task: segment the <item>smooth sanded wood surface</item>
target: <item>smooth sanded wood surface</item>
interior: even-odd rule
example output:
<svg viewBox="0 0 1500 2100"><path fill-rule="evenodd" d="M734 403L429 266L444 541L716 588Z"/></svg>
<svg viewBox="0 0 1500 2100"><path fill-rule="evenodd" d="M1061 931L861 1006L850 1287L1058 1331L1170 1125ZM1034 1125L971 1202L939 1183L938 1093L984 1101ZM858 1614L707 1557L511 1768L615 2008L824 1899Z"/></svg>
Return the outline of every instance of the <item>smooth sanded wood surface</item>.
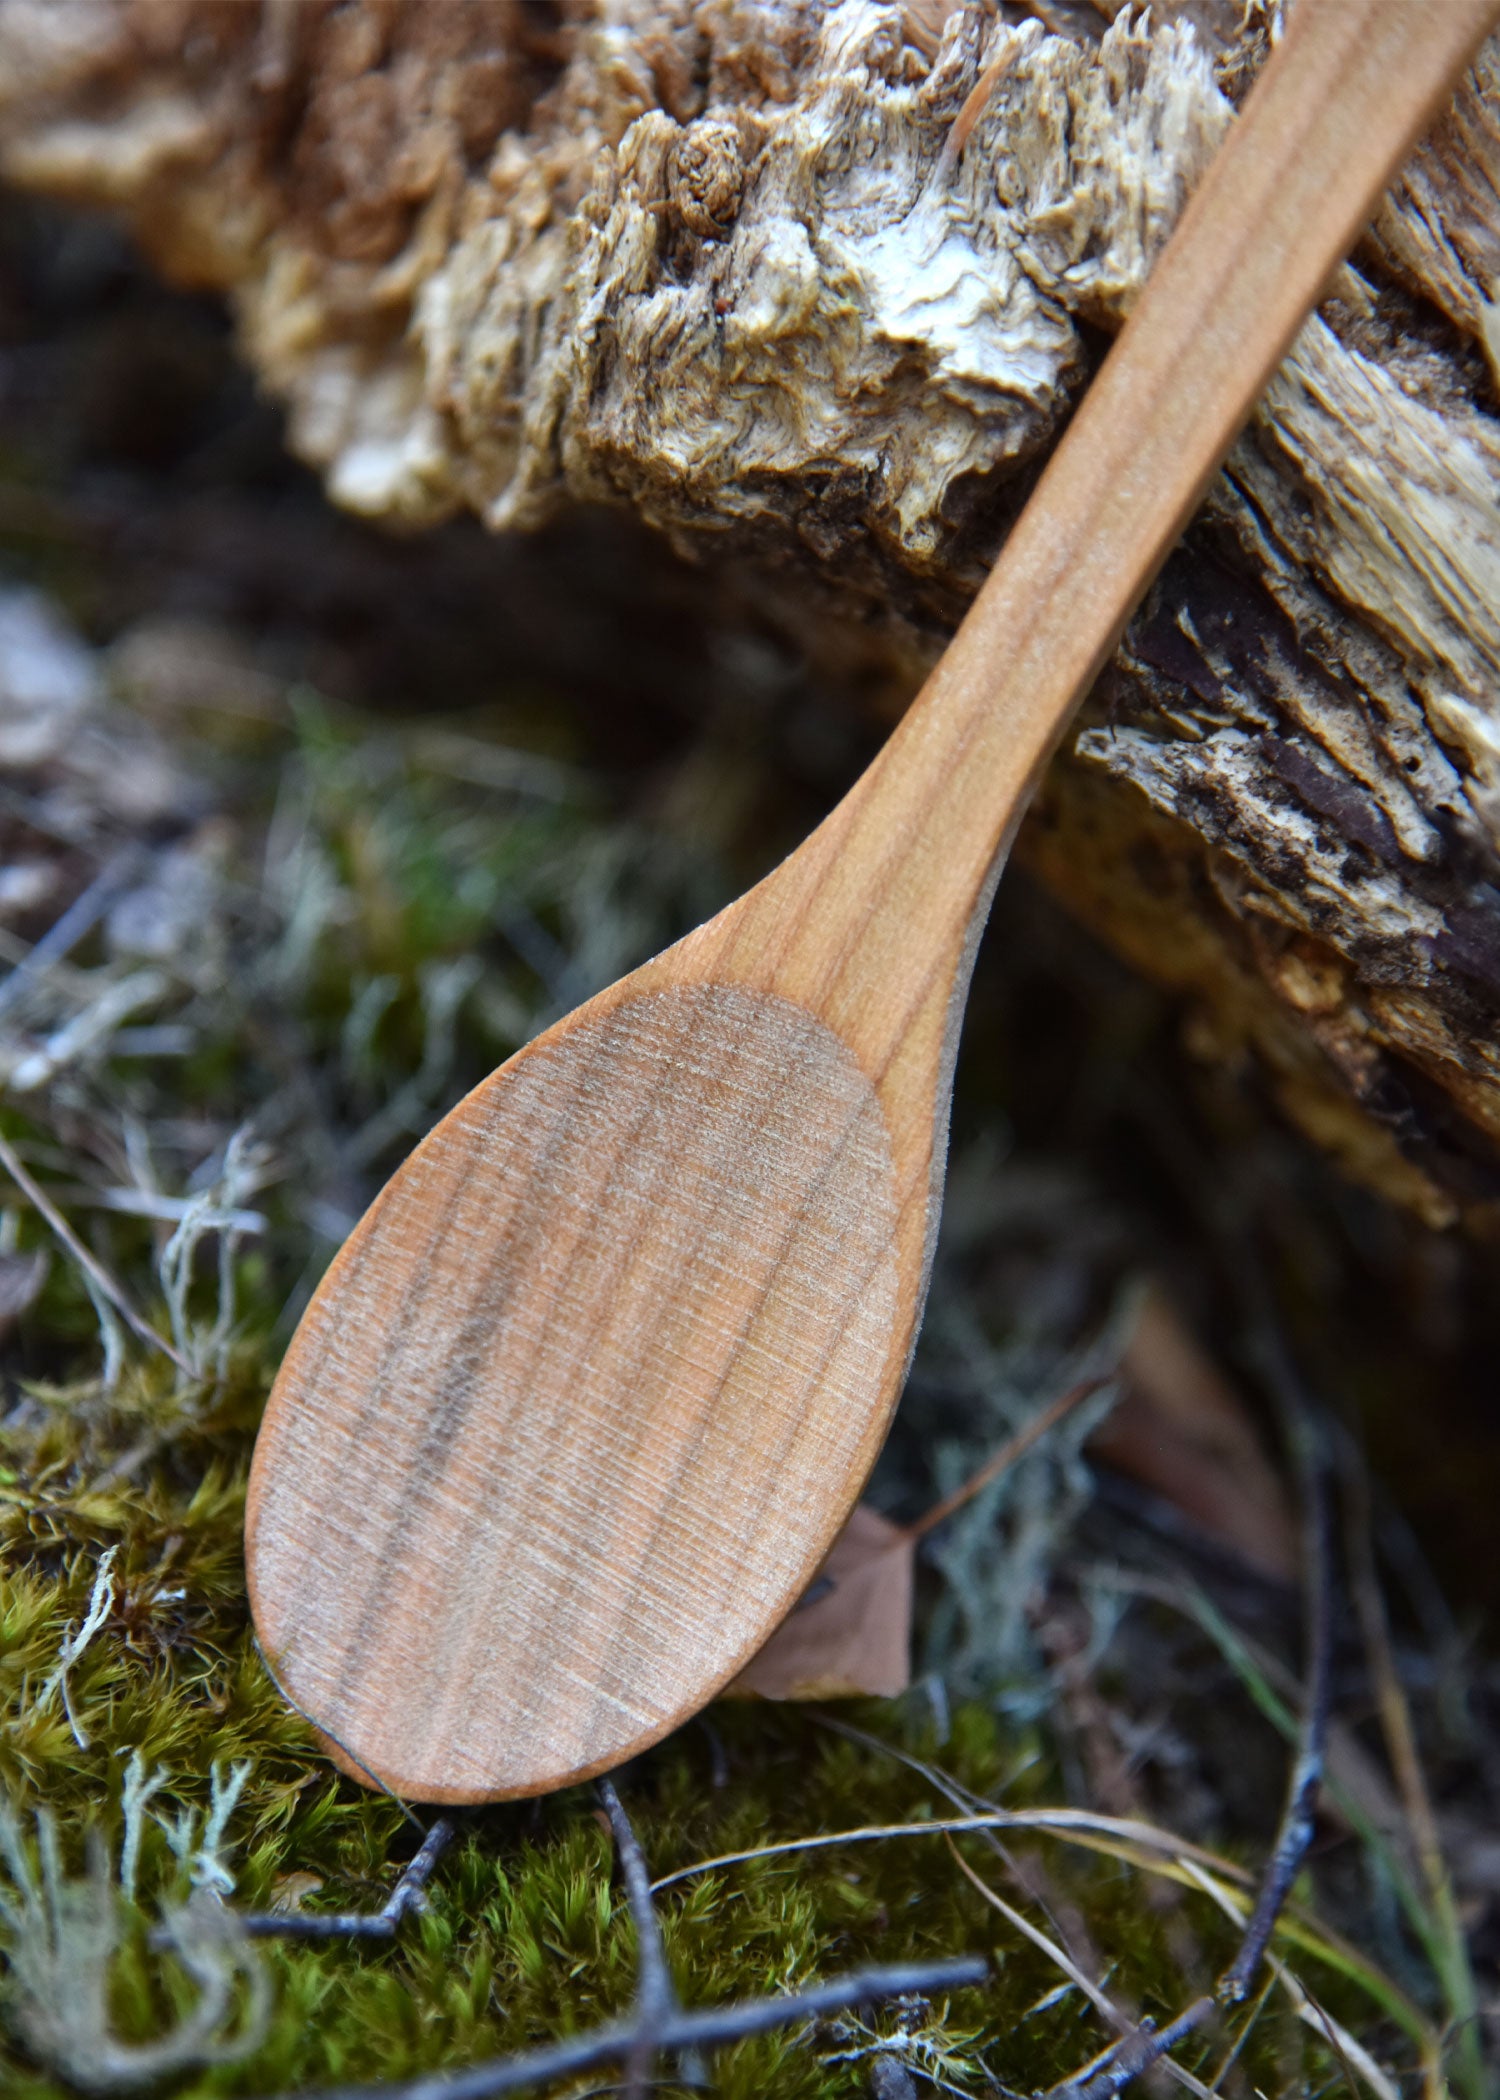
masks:
<svg viewBox="0 0 1500 2100"><path fill-rule="evenodd" d="M496 1710L474 1689L546 1679L553 1697L506 1699L503 1759L518 1783L542 1786L612 1756L622 1735L657 1734L679 1711L683 1675L716 1681L724 1653L753 1646L793 1600L798 1570L824 1543L821 1483L861 1472L871 1458L869 1393L880 1390L897 1321L895 1165L877 1095L851 1052L800 1006L737 985L682 984L632 997L535 1046L455 1112L443 1139L394 1183L369 1227L380 1248L302 1322L285 1374L302 1392L350 1395L332 1421L316 1406L295 1410L259 1497L259 1582L281 1556L263 1542L314 1540L276 1622L285 1650L303 1658L296 1695L361 1748L399 1674L403 1750L390 1775L407 1790L487 1788L496 1768Z"/></svg>
<svg viewBox="0 0 1500 2100"><path fill-rule="evenodd" d="M470 1801L539 1792L608 1767L660 1737L734 1675L797 1598L847 1514L884 1436L920 1316L938 1210L952 1062L972 954L1006 845L1042 763L1332 267L1495 13L1495 0L1304 0L955 642L880 758L802 849L734 907L543 1035L459 1104L390 1183L330 1269L293 1342L270 1402L252 1470L246 1546L254 1614L270 1666L350 1766L418 1800Z"/></svg>

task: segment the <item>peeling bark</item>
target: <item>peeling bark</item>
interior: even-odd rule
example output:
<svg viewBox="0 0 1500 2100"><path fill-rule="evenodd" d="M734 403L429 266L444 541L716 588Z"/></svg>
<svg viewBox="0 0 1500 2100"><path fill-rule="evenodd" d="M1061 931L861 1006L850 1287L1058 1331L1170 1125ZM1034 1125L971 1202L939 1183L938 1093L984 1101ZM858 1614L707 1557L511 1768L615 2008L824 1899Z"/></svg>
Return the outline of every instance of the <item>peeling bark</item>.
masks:
<svg viewBox="0 0 1500 2100"><path fill-rule="evenodd" d="M1227 6L1045 9L881 0L342 0L0 0L0 169L13 181L123 211L169 273L231 294L249 359L289 409L291 441L351 508L414 527L468 505L497 530L530 526L579 501L627 502L684 547L722 549L823 585L847 613L886 624L892 660L936 653L1264 56L1266 14ZM1188 994L1204 1049L1257 1057L1287 1112L1366 1180L1438 1223L1500 1220L1500 440L1493 369L1500 352L1500 49L1491 45L1295 347L1055 768L1020 849L1059 892L1143 969Z"/></svg>

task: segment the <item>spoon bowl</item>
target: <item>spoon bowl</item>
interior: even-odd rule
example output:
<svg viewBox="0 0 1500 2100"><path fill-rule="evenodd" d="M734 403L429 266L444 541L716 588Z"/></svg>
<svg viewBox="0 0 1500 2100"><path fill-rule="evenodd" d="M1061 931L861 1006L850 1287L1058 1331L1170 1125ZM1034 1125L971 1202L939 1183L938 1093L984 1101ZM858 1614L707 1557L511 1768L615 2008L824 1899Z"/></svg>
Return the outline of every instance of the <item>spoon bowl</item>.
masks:
<svg viewBox="0 0 1500 2100"><path fill-rule="evenodd" d="M370 1211L298 1334L283 1377L327 1400L288 1424L278 1466L258 1469L250 1520L255 1609L263 1641L309 1712L399 1792L432 1801L540 1789L605 1769L674 1725L685 1699L718 1688L793 1603L826 1551L830 1515L824 1483L842 1482L847 1504L872 1461L905 1366L915 1307L900 1278L901 1187L878 1094L839 1036L797 1004L738 984L628 982L534 1043L461 1103Z"/></svg>

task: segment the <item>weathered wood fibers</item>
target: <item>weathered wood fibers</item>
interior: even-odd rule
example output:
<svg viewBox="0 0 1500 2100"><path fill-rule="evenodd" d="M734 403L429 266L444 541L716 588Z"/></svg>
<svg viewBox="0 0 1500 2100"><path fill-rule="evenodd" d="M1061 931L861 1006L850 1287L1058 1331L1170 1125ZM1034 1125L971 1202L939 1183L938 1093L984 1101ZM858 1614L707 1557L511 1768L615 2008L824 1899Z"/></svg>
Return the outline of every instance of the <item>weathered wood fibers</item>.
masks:
<svg viewBox="0 0 1500 2100"><path fill-rule="evenodd" d="M467 504L498 528L530 524L577 500L626 501L685 545L781 559L803 594L808 551L854 617L888 621L892 657L935 654L1226 123L1265 43L1264 14L1157 6L1140 22L1051 7L1073 35L982 6L759 0L217 5L217 0L0 0L0 163L11 180L125 211L169 272L230 290L251 361L289 407L291 439L346 505L415 525ZM1493 44L1288 362L1106 680L1097 716L1055 766L1020 851L1139 967L1189 993L1203 1046L1258 1058L1289 1113L1363 1177L1437 1221L1493 1219L1500 1199L1500 544L1492 291L1500 262L1498 55ZM978 81L1007 57L960 156L944 150Z"/></svg>

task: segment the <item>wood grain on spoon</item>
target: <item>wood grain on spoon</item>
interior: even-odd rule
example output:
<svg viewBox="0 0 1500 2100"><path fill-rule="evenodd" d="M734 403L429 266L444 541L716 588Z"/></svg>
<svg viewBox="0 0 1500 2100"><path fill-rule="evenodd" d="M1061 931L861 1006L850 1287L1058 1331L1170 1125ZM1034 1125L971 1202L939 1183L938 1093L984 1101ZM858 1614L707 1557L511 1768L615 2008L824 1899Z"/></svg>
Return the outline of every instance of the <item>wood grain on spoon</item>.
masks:
<svg viewBox="0 0 1500 2100"><path fill-rule="evenodd" d="M792 1604L825 1554L876 1455L906 1371L936 1233L953 1053L974 949L1008 840L1044 761L1330 271L1495 14L1495 0L1304 0L955 641L881 756L808 842L742 901L544 1034L458 1105L391 1181L333 1265L288 1352L256 1451L246 1531L251 1593L260 1639L288 1691L350 1762L406 1796L466 1802L538 1792L609 1767L663 1735L731 1678Z"/></svg>

